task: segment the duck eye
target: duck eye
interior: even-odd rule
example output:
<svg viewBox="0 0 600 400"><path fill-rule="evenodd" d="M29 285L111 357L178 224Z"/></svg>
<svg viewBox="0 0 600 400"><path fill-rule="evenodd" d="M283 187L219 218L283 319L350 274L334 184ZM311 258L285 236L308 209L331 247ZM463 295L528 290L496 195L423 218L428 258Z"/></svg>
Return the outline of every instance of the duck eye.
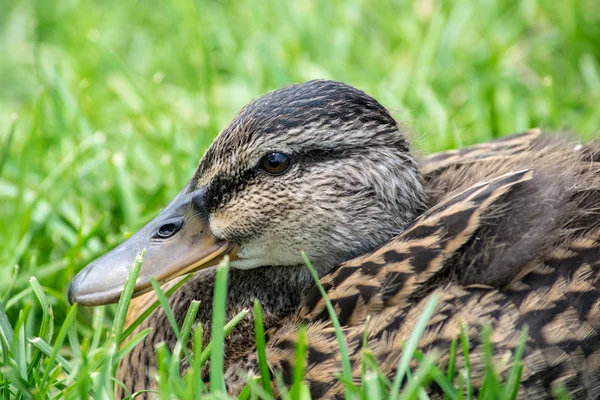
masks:
<svg viewBox="0 0 600 400"><path fill-rule="evenodd" d="M262 158L259 163L259 168L272 175L279 175L285 172L290 168L291 162L290 158L286 155L282 153L269 153Z"/></svg>
<svg viewBox="0 0 600 400"><path fill-rule="evenodd" d="M175 233L179 231L183 223L182 220L175 220L177 221L172 221L164 224L159 227L156 232L155 237L162 238L168 238L175 234Z"/></svg>

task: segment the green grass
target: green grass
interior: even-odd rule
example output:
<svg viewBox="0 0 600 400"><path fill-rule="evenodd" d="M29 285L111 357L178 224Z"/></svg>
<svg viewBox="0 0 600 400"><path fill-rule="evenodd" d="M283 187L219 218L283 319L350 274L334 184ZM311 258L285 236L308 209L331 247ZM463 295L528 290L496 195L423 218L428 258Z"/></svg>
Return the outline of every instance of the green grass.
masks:
<svg viewBox="0 0 600 400"><path fill-rule="evenodd" d="M266 91L290 83L316 78L331 78L353 84L375 96L411 128L412 143L428 152L479 142L535 126L553 130L571 130L587 139L597 134L600 123L600 4L597 0L451 1L397 1L377 0L280 2L275 0L193 1L0 0L0 315L0 398L19 397L32 398L78 397L87 393L111 393L114 360L122 356L111 334L119 308L69 308L65 292L73 275L90 261L118 243L159 211L184 185L210 141L246 102ZM359 393L387 396L389 388L367 357ZM419 398L423 383L448 375L426 362L427 375L413 371L402 378ZM163 393L197 393L200 384L188 380L165 387ZM159 353L166 361L164 375L185 353L176 354ZM211 356L196 343L195 369ZM268 391L260 382L252 382L247 394ZM289 393L299 399L307 393L301 386ZM501 386L490 378L490 393ZM189 328L181 326L179 335L190 335ZM511 375L512 389L518 376Z"/></svg>

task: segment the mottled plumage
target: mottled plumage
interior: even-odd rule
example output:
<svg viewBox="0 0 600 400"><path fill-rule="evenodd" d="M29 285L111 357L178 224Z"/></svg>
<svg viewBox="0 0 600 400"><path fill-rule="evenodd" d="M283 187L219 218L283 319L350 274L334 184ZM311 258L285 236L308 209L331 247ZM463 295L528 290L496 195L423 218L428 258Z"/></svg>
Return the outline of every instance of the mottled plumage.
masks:
<svg viewBox="0 0 600 400"><path fill-rule="evenodd" d="M600 394L600 297L598 286L600 274L599 164L587 156L597 157L597 149L577 149L563 142L552 142L554 155L563 155L548 169L554 173L545 177L542 170L527 169L505 175L469 189L455 197L446 198L426 213L393 241L372 253L343 264L322 281L344 327L355 375L359 376L365 317L369 314L368 345L385 374L393 376L401 351L401 341L407 339L430 296L435 293L441 300L418 347L423 351L435 351L442 366L447 360L451 341L459 335L462 323L468 325L471 348L472 375L476 384L481 384L483 366L481 335L487 323L491 326L497 368L506 372L524 326L529 327L520 395L524 398L547 398L560 383L576 398L597 398ZM313 289L307 297L297 318L278 329L271 340L269 361L289 374L298 323L308 323L309 352L308 378L313 396L327 398L342 396L343 385L334 378L342 372L335 336L320 294ZM522 155L500 165L493 157L488 160L496 171L508 170L531 158ZM453 165L454 174L480 173L487 166L469 162L460 167ZM510 221L522 230L511 229L506 235L502 222L513 214L531 218ZM426 176L426 181L450 184L440 176ZM530 144L536 146L550 139L542 137ZM464 178L455 180L465 186L468 181ZM543 226L539 228L537 216L543 219ZM577 186L586 180L588 185L583 188ZM535 235L543 227L544 235ZM525 208L534 208L532 215ZM477 167L478 171L463 170Z"/></svg>
<svg viewBox="0 0 600 400"><path fill-rule="evenodd" d="M441 300L418 347L425 352L436 351L442 367L447 360L450 341L459 335L461 323L468 323L475 383L480 384L483 365L480 340L483 327L490 323L498 368L505 371L524 325L529 326L521 393L526 398L547 398L556 384L564 384L573 397L592 398L600 396L600 215L600 144L578 145L558 136L544 135L536 130L478 146L426 156L419 165L411 155L403 131L384 108L372 98L348 85L327 81L315 81L274 91L245 107L211 145L182 195L202 192L202 209L214 237L240 248L230 267L227 318L232 317L258 299L263 306L268 334L268 359L271 369L281 369L289 381L298 326L306 323L309 343L307 381L314 398L342 397L344 387L336 378L341 369L337 342L323 301L304 265L299 251L306 251L319 273L342 325L353 363L354 375L358 377L365 320L369 315L368 344L385 375L392 376L401 352L401 342L407 338L429 297L436 292ZM155 330L122 361L117 377L133 392L153 386L154 345L161 340L173 345L176 340L162 311L155 311L143 325ZM225 365L228 388L233 394L242 388L240 372L256 370L251 314L233 331L226 343ZM180 323L192 299L202 301L197 320L205 325L205 342L209 339L214 269L205 269L198 273L172 296L171 305ZM272 176L257 168L260 158L275 151L289 155L293 164L285 174ZM130 314L144 308L152 295L135 299Z"/></svg>

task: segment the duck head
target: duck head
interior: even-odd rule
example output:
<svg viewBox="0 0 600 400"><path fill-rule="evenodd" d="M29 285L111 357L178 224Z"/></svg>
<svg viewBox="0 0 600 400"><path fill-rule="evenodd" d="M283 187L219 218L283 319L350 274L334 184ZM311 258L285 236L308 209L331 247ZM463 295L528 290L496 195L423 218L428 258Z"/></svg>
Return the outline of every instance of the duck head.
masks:
<svg viewBox="0 0 600 400"><path fill-rule="evenodd" d="M268 266L282 268L303 264L302 251L308 255L320 275L326 274L341 262L372 250L392 238L425 209L426 202L416 162L409 152L406 137L397 123L383 106L362 91L338 82L318 80L286 87L267 94L247 105L216 138L205 154L187 185L158 216L125 242L90 264L75 277L69 290L69 300L84 305L99 305L117 301L136 256L145 248L145 257L135 289L134 296L149 290L151 277L163 282L199 269L215 266L226 254L230 256L230 268L250 269Z"/></svg>

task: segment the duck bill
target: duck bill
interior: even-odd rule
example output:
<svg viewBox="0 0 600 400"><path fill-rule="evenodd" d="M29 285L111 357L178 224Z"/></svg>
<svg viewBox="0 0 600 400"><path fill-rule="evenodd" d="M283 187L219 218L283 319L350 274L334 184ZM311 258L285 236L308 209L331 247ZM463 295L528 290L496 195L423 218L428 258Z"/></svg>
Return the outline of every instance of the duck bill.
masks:
<svg viewBox="0 0 600 400"><path fill-rule="evenodd" d="M70 286L68 296L70 302L82 305L99 305L118 302L127 278L137 256L145 249L145 255L134 290L134 297L151 290L151 278L155 278L161 284L182 275L218 264L227 253L235 256L235 247L215 237L211 232L204 203L204 189L186 194L181 193L153 220L126 241L88 265L74 278Z"/></svg>

